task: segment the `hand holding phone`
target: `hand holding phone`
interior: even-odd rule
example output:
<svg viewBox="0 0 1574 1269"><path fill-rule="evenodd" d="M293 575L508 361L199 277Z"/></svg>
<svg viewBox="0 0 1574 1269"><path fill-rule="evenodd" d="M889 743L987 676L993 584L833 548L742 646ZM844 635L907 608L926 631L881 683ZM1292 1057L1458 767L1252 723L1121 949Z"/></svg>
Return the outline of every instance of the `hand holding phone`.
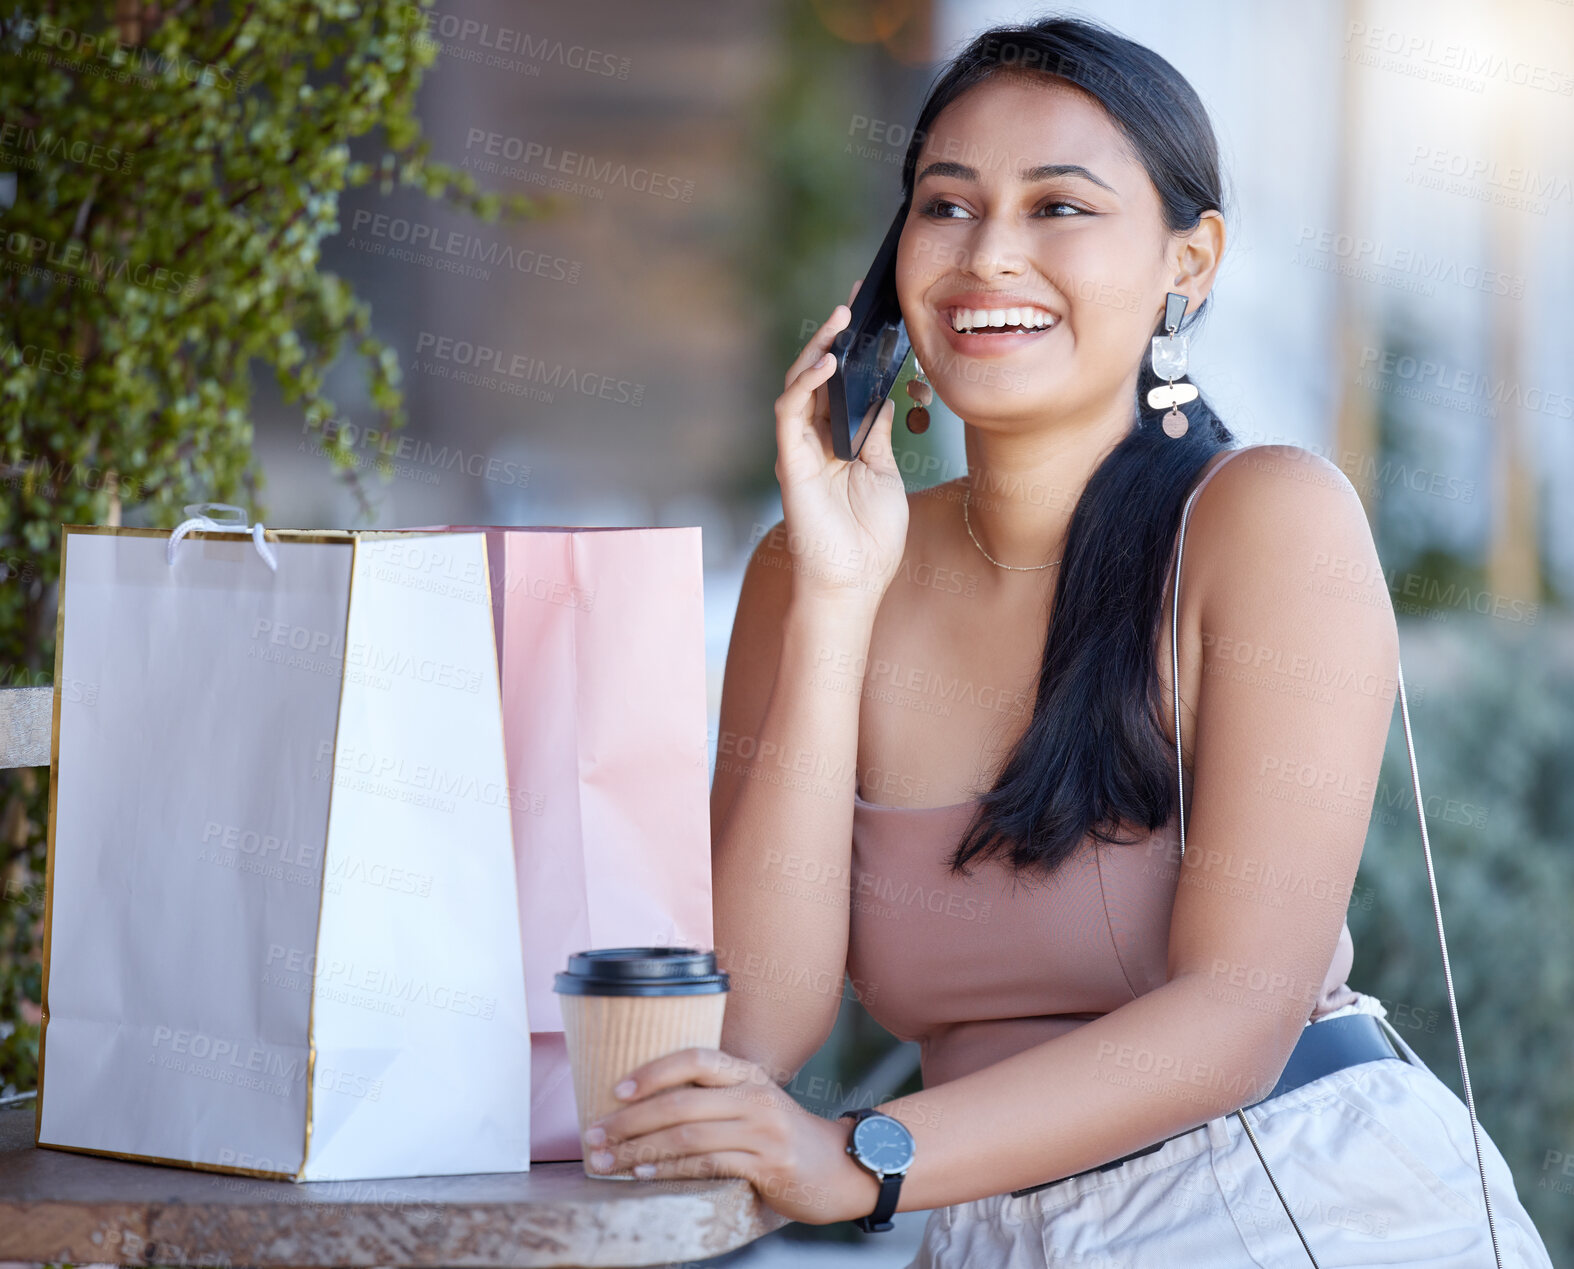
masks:
<svg viewBox="0 0 1574 1269"><path fill-rule="evenodd" d="M896 292L896 256L908 207L900 206L854 299L850 299L851 318L846 328L837 334L831 349L838 360L829 387L831 437L836 456L849 461L857 455L878 412L887 400L911 347Z"/></svg>
<svg viewBox="0 0 1574 1269"><path fill-rule="evenodd" d="M794 597L832 599L872 615L899 566L905 544L908 510L906 491L891 446L891 427L896 405L888 399L872 419L856 459L839 459L832 444L828 382L838 362L830 346L846 328L863 283L854 283L848 307L838 305L787 370L784 391L775 404L778 453L775 471L781 490L788 550L793 554Z"/></svg>

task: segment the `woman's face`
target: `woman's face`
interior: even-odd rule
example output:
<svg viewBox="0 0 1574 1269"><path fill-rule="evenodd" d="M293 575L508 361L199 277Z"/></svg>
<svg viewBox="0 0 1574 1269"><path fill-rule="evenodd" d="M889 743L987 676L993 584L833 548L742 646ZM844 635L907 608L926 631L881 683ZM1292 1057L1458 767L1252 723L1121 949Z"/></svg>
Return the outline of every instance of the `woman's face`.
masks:
<svg viewBox="0 0 1574 1269"><path fill-rule="evenodd" d="M1130 411L1137 374L1170 289L1188 293L1192 312L1207 294L1223 232L1203 221L1202 260L1166 229L1152 180L1098 102L1062 81L1005 74L992 77L951 102L936 119L917 159L913 199L898 248L897 293L917 360L947 406L970 423L991 430L1026 431L1048 414L1068 420L1106 418L1111 407ZM988 326L1003 313L1008 326Z"/></svg>

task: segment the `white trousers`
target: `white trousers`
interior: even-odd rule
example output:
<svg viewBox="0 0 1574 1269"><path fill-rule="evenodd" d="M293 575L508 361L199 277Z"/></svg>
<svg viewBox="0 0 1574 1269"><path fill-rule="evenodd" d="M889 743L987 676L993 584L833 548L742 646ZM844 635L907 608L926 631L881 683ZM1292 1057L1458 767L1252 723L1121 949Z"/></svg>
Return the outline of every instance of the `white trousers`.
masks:
<svg viewBox="0 0 1574 1269"><path fill-rule="evenodd" d="M1409 1060L1378 1059L1335 1071L1245 1112L1268 1164L1321 1269L1408 1265L1445 1269L1493 1269L1494 1261L1467 1107L1397 1036ZM1116 1169L1069 1178L1021 1197L1002 1194L931 1210L918 1254L907 1269L1029 1269L1060 1265L1097 1269L1300 1269L1312 1264L1238 1118L1233 1114L1219 1117ZM1553 1269L1546 1247L1519 1199L1509 1167L1478 1118L1477 1124L1503 1269ZM1339 1012L1387 1013L1377 998L1361 994L1359 1001Z"/></svg>

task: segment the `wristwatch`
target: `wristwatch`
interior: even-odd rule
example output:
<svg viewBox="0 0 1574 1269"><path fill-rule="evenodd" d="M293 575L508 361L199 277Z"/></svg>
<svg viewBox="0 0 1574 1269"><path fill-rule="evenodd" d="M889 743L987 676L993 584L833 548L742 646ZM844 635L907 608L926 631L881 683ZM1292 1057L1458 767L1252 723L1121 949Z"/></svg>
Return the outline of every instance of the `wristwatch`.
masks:
<svg viewBox="0 0 1574 1269"><path fill-rule="evenodd" d="M908 1129L895 1118L869 1108L845 1111L839 1118L853 1120L847 1152L882 1184L873 1213L851 1222L865 1232L882 1232L895 1228L890 1218L897 1206L901 1184L915 1157L915 1142Z"/></svg>

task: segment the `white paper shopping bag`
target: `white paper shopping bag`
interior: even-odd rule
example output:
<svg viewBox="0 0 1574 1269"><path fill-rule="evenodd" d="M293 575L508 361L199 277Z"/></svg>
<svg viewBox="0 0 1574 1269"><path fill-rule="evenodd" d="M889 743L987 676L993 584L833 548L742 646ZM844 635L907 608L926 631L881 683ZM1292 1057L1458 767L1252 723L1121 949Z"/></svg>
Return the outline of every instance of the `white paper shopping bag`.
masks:
<svg viewBox="0 0 1574 1269"><path fill-rule="evenodd" d="M41 1145L307 1181L528 1170L530 1049L485 536L197 531L173 545L164 531L66 527L62 548L45 942L45 995L37 1139ZM62 691L70 683L94 683L94 693Z"/></svg>

